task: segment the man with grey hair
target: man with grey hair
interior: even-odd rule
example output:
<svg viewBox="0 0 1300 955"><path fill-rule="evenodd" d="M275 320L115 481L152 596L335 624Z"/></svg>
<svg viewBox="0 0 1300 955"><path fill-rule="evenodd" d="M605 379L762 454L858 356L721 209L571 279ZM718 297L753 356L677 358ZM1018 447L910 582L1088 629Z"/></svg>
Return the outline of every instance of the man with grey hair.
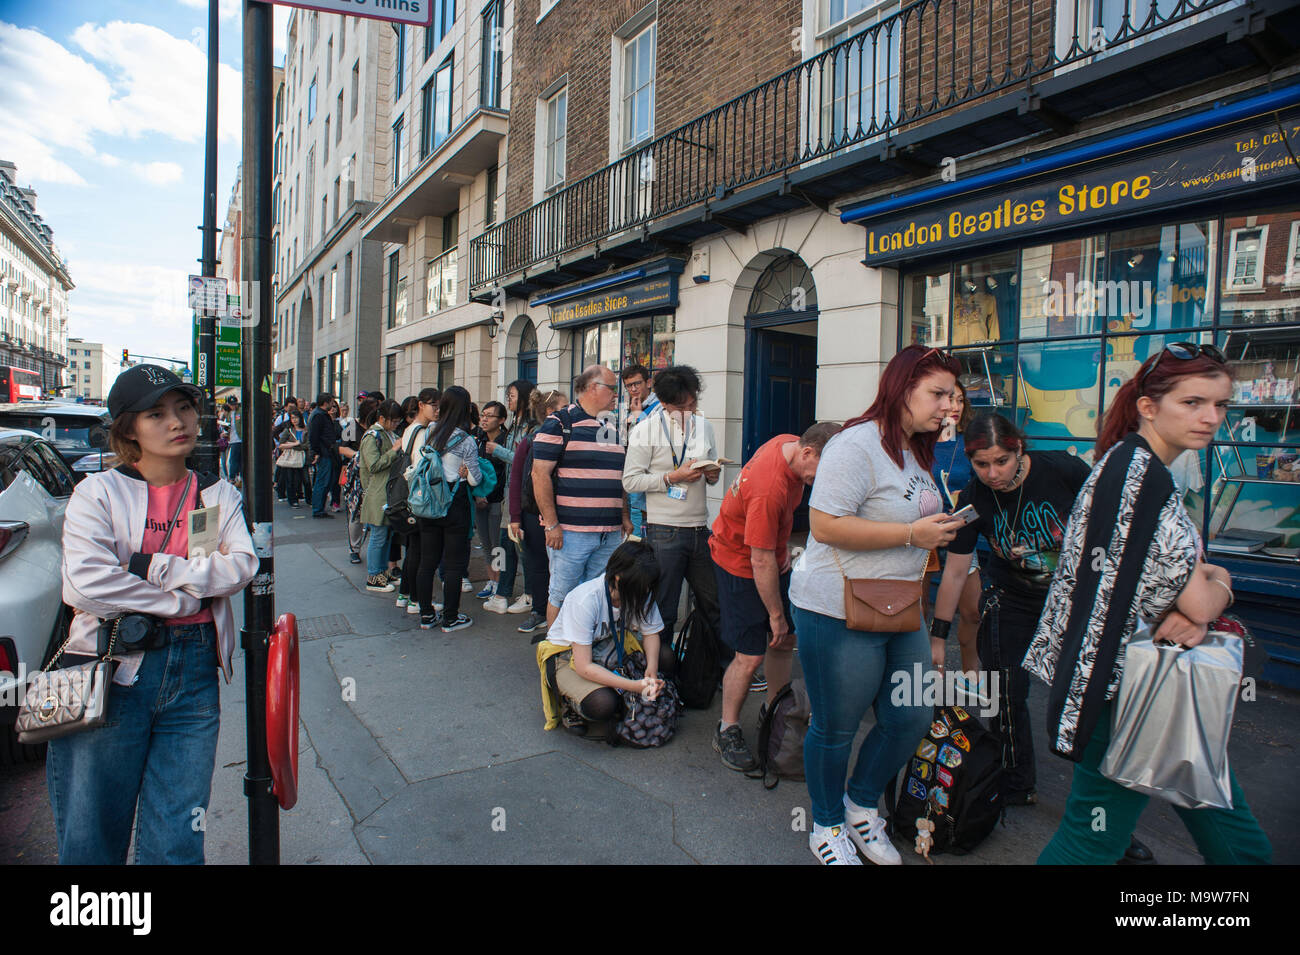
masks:
<svg viewBox="0 0 1300 955"><path fill-rule="evenodd" d="M603 573L609 557L632 529L622 482L625 452L620 442L616 422L609 416L617 402L617 379L613 371L599 364L587 367L574 381L576 402L548 417L535 435L533 447L533 489L545 534L550 567L547 624L553 624L566 594L576 586Z"/></svg>

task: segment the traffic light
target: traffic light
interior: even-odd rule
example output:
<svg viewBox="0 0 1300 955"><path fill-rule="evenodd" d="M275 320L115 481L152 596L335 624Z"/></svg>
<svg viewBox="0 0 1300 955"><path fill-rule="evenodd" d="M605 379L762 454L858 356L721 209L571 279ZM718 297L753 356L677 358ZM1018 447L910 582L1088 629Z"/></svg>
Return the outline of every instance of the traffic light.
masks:
<svg viewBox="0 0 1300 955"><path fill-rule="evenodd" d="M127 366L129 363L129 354L128 349L124 348L122 351L122 358L121 362L122 366Z"/></svg>

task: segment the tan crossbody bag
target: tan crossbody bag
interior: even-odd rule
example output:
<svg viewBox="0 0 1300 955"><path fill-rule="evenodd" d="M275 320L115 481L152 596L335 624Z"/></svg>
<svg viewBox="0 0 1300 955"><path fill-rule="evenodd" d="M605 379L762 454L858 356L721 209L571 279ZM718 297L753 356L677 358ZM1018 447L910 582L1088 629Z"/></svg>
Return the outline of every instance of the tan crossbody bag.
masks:
<svg viewBox="0 0 1300 955"><path fill-rule="evenodd" d="M921 629L920 598L925 569L917 580L866 578L848 579L838 556L838 549L831 546L832 555L844 581L845 623L850 630L885 633L912 632Z"/></svg>

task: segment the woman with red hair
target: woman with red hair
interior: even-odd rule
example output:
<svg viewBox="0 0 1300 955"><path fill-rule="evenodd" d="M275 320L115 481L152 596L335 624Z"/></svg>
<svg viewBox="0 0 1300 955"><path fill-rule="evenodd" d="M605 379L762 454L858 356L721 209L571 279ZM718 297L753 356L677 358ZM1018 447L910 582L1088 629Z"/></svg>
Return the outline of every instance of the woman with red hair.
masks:
<svg viewBox="0 0 1300 955"><path fill-rule="evenodd" d="M1168 466L1184 451L1206 449L1223 421L1233 388L1224 356L1215 346L1176 341L1146 360L1135 376L1120 389L1101 426L1096 448L1099 459L1075 501L1040 622L1023 662L1024 668L1050 685L1047 735L1053 751L1076 764L1063 820L1038 860L1040 864L1111 864L1122 855L1149 796L1120 786L1098 772L1111 737L1111 711L1124 666L1124 646L1134 631L1139 616L1156 624L1156 637L1192 648L1206 638L1207 628L1233 601L1232 579L1224 569L1204 563L1198 531L1183 507ZM1232 777L1232 809L1176 809L1208 864L1268 863L1272 849ZM1105 810L1106 825L1099 830L1093 823L1098 806Z"/></svg>
<svg viewBox="0 0 1300 955"><path fill-rule="evenodd" d="M943 513L939 491L930 473L937 433L951 410L959 364L941 350L912 344L898 353L884 370L875 402L828 441L810 499L810 543L791 573L790 598L812 716L804 744L805 773L814 813L810 847L820 863L861 865L854 844L875 864L902 864L877 812L878 800L925 733L933 712L914 694L893 692L896 673L912 674L929 662L929 643L925 629L908 632L864 632L847 627L844 579L874 578L919 583L930 551L951 541L960 525ZM866 711L874 709L877 722L861 746L852 775L847 772L854 738Z"/></svg>

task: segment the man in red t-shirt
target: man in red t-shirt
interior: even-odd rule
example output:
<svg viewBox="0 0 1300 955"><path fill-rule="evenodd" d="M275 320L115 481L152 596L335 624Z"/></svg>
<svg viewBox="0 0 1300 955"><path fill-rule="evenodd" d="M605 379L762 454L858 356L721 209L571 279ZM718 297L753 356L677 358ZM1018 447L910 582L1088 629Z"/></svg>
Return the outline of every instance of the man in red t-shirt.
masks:
<svg viewBox="0 0 1300 955"><path fill-rule="evenodd" d="M759 664L765 662L769 701L789 682L795 638L788 595L791 563L788 544L795 510L801 501L804 487L813 483L825 443L840 429L836 424L822 423L811 426L801 437L786 433L772 438L754 454L726 493L710 537L722 619L721 640L736 652L723 678L722 718L712 742L724 765L741 772L755 768L757 763L744 741L739 722L741 709Z"/></svg>

